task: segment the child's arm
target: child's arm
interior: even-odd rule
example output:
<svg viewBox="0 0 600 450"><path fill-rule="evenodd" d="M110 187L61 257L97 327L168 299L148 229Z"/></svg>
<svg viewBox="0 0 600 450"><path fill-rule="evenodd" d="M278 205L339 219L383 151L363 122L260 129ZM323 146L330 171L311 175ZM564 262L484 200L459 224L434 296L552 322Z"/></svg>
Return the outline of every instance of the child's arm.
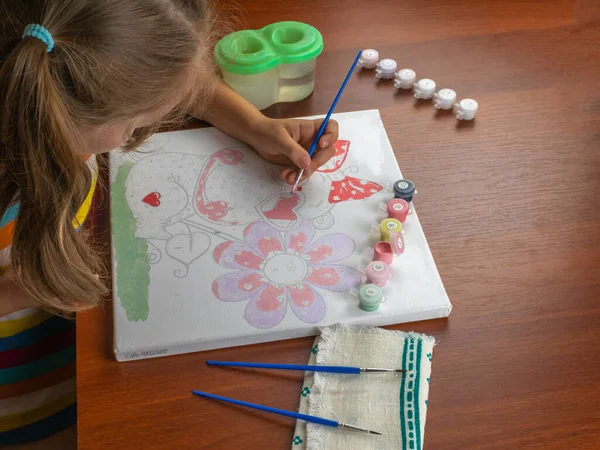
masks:
<svg viewBox="0 0 600 450"><path fill-rule="evenodd" d="M295 178L298 168L305 168L305 177L309 177L317 169L327 162L335 154L334 144L338 137L338 123L331 119L324 133L320 140L318 149L311 160L307 151L323 120L269 119L238 94L221 82L217 86L214 98L202 115L202 119L210 123L230 135L250 145L266 160L290 167L282 170L281 176L291 184Z"/></svg>

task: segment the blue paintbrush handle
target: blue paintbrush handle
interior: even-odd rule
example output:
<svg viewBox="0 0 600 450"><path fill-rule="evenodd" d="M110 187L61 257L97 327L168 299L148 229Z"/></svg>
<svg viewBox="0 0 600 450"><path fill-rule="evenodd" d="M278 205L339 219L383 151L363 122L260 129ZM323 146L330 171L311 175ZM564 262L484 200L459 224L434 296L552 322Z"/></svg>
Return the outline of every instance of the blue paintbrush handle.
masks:
<svg viewBox="0 0 600 450"><path fill-rule="evenodd" d="M209 360L205 364L212 366L237 367L267 369L290 370L305 371L322 372L344 374L361 374L360 368L343 366L307 365L277 364L256 363L250 362L238 362L216 361Z"/></svg>
<svg viewBox="0 0 600 450"><path fill-rule="evenodd" d="M335 421L318 417L308 415L274 408L251 403L220 396L211 394L196 390L192 392L199 396L222 401L241 406L243 406L276 414L302 420L326 426L334 427L338 427L339 423Z"/></svg>
<svg viewBox="0 0 600 450"><path fill-rule="evenodd" d="M362 54L360 50L337 94L314 140L313 141L309 150L309 156L312 157L323 134L333 112L336 107L339 100L359 60Z"/></svg>

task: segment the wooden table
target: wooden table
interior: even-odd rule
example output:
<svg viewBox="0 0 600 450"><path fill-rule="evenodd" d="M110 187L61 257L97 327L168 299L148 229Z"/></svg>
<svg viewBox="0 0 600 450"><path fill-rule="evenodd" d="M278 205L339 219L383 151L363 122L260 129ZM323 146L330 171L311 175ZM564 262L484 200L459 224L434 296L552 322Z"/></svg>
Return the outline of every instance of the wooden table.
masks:
<svg viewBox="0 0 600 450"><path fill-rule="evenodd" d="M409 93L395 93L389 83L377 83L371 71L354 77L340 103L337 111L379 108L403 173L418 183L420 194L416 201L422 223L455 310L449 319L402 325L396 328L433 334L439 340L434 359L425 444L425 449L600 449L600 39L600 9L598 1L465 1L257 0L246 2L250 29L281 20L298 20L313 24L323 32L327 48L319 61L315 95L301 103L272 106L266 114L279 117L325 113L355 51L368 46L448 88L481 103L476 123L459 123L451 114L437 113L430 103L416 103ZM293 422L193 398L189 390L196 388L292 410L297 408L302 374L257 374L205 368L206 358L306 363L313 338L118 364L113 360L111 312L108 307L78 315L78 370L79 440L81 449L288 449L293 435ZM106 223L105 210L98 217Z"/></svg>

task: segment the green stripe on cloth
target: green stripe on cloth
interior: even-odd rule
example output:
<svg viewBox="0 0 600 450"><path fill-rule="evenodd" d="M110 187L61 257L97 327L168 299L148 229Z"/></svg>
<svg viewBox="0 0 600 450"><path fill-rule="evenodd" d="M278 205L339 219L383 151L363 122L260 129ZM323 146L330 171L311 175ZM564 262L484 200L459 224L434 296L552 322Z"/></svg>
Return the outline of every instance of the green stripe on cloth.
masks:
<svg viewBox="0 0 600 450"><path fill-rule="evenodd" d="M406 376L402 376L399 396L400 398L400 422L402 442L402 449L405 450L407 441L406 436L407 435L405 425L405 404L404 406ZM402 370L407 370L406 364L407 358L406 358L409 342L408 338L406 338L403 343L402 364ZM406 371L404 375L408 375Z"/></svg>
<svg viewBox="0 0 600 450"><path fill-rule="evenodd" d="M417 447L418 450L422 449L421 444L421 439L420 412L419 403L420 399L419 394L421 371L422 343L422 339L418 339L417 344L416 368L415 379L414 399L415 423L415 428Z"/></svg>
<svg viewBox="0 0 600 450"><path fill-rule="evenodd" d="M419 338L405 338L402 359L402 368L407 371L402 378L400 389L400 422L402 445L402 450L421 450L420 419L419 397L420 391L421 362L423 341Z"/></svg>
<svg viewBox="0 0 600 450"><path fill-rule="evenodd" d="M74 344L69 347L46 357L31 363L0 370L0 385L5 385L36 377L49 372L70 363L75 360L76 353Z"/></svg>

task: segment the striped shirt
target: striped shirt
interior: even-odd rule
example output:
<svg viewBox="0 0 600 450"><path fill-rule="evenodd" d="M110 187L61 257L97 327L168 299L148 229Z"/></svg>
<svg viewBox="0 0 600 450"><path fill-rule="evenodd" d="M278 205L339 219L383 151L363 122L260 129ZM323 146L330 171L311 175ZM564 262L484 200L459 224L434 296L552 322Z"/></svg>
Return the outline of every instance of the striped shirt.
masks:
<svg viewBox="0 0 600 450"><path fill-rule="evenodd" d="M38 308L28 308L0 317L0 446L25 443L48 437L76 423L75 322L46 312ZM6 269L10 264L10 250L13 233L19 205L9 207L0 221L0 266ZM85 201L79 210L73 226L77 228L84 222L89 212L97 180L97 167L94 157L88 160L93 171L93 183Z"/></svg>
<svg viewBox="0 0 600 450"><path fill-rule="evenodd" d="M76 423L76 401L75 326L74 321L52 315L35 308L28 308L0 318L0 446L28 442L48 437Z"/></svg>

